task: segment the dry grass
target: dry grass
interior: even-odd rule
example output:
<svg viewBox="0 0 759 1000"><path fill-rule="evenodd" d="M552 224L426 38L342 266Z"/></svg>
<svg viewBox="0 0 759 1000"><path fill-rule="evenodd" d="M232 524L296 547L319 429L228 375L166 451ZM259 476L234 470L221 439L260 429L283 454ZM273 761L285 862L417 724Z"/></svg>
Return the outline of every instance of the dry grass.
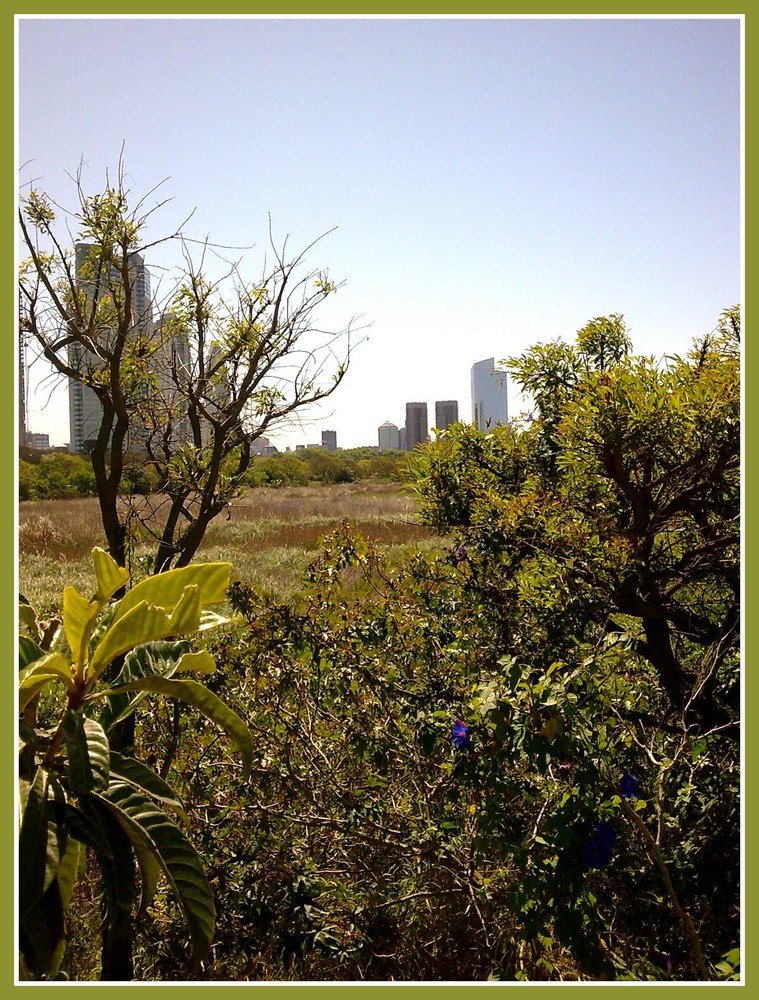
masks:
<svg viewBox="0 0 759 1000"><path fill-rule="evenodd" d="M430 534L418 521L414 497L396 484L364 483L323 486L264 488L248 491L209 526L198 559L232 561L234 575L281 599L292 595L299 588L302 575L323 537L347 521L353 529L388 551L414 544L429 544ZM54 501L26 501L19 507L19 582L21 592L40 608L51 608L58 602L63 586L69 584L87 593L92 585L91 548L105 545L96 497ZM144 536L135 547L136 564L151 551L150 539ZM160 520L160 498L151 498L149 511Z"/></svg>

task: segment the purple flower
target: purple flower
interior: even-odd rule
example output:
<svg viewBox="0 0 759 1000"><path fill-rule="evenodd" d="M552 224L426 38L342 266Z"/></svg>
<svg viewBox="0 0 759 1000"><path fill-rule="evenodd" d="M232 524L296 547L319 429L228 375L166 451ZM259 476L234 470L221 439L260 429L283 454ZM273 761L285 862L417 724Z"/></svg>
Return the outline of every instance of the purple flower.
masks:
<svg viewBox="0 0 759 1000"><path fill-rule="evenodd" d="M611 861L611 846L617 836L615 832L604 820L594 824L594 838L585 846L584 853L585 866L589 868L602 868Z"/></svg>
<svg viewBox="0 0 759 1000"><path fill-rule="evenodd" d="M451 735L451 739L457 749L464 749L471 746L470 729L462 720L457 719L452 728Z"/></svg>
<svg viewBox="0 0 759 1000"><path fill-rule="evenodd" d="M622 776L620 783L620 794L625 798L631 799L636 797L638 779L634 776L625 771Z"/></svg>
<svg viewBox="0 0 759 1000"><path fill-rule="evenodd" d="M465 560L467 557L467 551L464 545L461 545L457 550L457 557L461 560Z"/></svg>

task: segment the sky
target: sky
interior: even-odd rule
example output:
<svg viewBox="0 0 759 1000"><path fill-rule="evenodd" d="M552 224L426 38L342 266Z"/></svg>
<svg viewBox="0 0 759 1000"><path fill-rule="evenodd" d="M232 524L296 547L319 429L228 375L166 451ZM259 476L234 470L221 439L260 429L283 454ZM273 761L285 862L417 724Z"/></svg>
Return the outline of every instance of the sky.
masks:
<svg viewBox="0 0 759 1000"><path fill-rule="evenodd" d="M32 180L64 207L74 207L76 169L88 194L100 191L122 152L129 186L139 196L163 182L152 200L171 199L151 217L150 236L169 234L187 218L186 235L224 245L252 280L260 274L269 239L295 254L325 234L306 254L308 269L324 269L343 286L316 317L323 330L351 329L351 367L337 391L296 425L267 434L280 449L320 441L322 429L336 430L338 447L377 445L377 427L388 420L403 426L406 401L426 401L433 420L435 400L458 399L461 420L471 420L470 369L477 360L514 358L535 344L561 338L569 343L591 317L623 313L636 353L658 356L687 353L694 339L713 329L722 310L742 300L741 20L734 18L347 18L19 17L18 21L17 156L21 186ZM29 428L62 445L69 439L67 391L36 361L30 369ZM165 244L146 255L154 286L162 287L181 259L176 244ZM510 416L531 406L508 382Z"/></svg>

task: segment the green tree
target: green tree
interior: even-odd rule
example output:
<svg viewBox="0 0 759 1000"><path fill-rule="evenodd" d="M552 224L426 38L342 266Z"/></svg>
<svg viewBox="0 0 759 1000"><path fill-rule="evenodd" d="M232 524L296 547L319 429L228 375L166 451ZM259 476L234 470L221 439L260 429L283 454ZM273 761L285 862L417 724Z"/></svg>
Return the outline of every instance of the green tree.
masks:
<svg viewBox="0 0 759 1000"><path fill-rule="evenodd" d="M146 233L158 206L147 208L150 193L136 200L126 186L121 162L115 183L92 195L82 190L81 171L76 180L77 208L60 218L46 194L32 186L21 198L19 224L27 255L20 268L21 321L28 339L62 376L79 381L97 396L102 412L96 438L90 442L90 454L109 552L122 565L126 559L128 525L133 518L155 537L154 572L189 564L209 524L236 496L250 462L252 441L295 412L330 395L345 376L349 360L349 347L337 356L339 336L319 333L315 315L319 306L339 288L324 271L305 269L306 256L313 246L289 258L272 243L272 264L258 280L246 280L235 263L223 279L212 281L204 272L208 244L196 266L180 230L150 241ZM171 240L181 246L184 265L174 287L163 295L155 321L152 303L140 308L138 263L155 243ZM146 505L141 500L127 511L121 503L127 454L138 447L143 451L161 504ZM78 264L67 244L72 230L87 252Z"/></svg>
<svg viewBox="0 0 759 1000"><path fill-rule="evenodd" d="M163 778L135 758L116 752L108 736L121 719L132 716L145 697L169 698L190 704L227 733L241 750L246 775L253 755L250 734L242 720L205 686L187 675L211 673L215 664L207 651L192 652L186 637L223 620L207 609L225 600L230 564L208 564L180 569L143 581L112 607L112 599L129 577L102 549L94 549L97 589L91 600L70 587L64 589L62 630L41 629L33 609L23 600L19 609L19 705L21 711L19 873L19 937L25 973L33 978L55 979L63 959L66 940L66 915L88 848L99 865L103 900L102 943L102 980L133 979L132 952L135 914L144 912L154 898L161 876L175 894L189 935L194 965L197 969L210 948L216 917L213 895L200 859L189 840L168 814L188 821L181 800ZM126 654L120 673L110 684L103 682L111 664ZM43 719L37 713L43 694L48 700Z"/></svg>
<svg viewBox="0 0 759 1000"><path fill-rule="evenodd" d="M508 363L513 377L538 402L539 416L523 430L517 425L485 435L463 426L442 435L423 457L417 473L423 521L455 540L451 554L468 600L491 608L494 639L503 654L471 708L470 720L481 718L512 760L514 751L526 752L540 775L562 764L576 785L567 795L545 801L538 850L565 875L550 889L540 864L525 861L522 900L546 911L529 933L558 936L590 968L602 969L608 958L588 952L576 929L591 920L588 888L561 859L577 856L576 831L593 818L625 820L643 848L628 870L631 883L653 868L661 877L667 911L649 910L617 887L617 907L625 897L627 947L637 948L634 919L665 934L667 912L675 913L693 978L708 978L707 952L713 964L735 944L739 878L738 799L740 552L740 445L739 310L726 310L714 332L696 343L690 354L660 362L632 355L620 317L593 321L578 334L577 345L540 345ZM653 830L614 790L615 773L628 768L639 776L657 813ZM709 925L708 935L695 933L698 923ZM720 877L708 878L710 864Z"/></svg>

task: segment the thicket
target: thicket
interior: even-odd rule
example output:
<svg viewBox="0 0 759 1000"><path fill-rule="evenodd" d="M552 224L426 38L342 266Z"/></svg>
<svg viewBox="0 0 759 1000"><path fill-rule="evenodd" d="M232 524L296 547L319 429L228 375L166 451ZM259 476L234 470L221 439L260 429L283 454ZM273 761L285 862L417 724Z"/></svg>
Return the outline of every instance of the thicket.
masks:
<svg viewBox="0 0 759 1000"><path fill-rule="evenodd" d="M365 481L394 482L408 480L408 454L403 452L376 453L372 448L343 449L332 452L310 447L294 453L279 452L270 456L254 458L240 484L251 488L349 483ZM38 457L36 462L19 461L19 500L59 499L96 495L97 488L90 461L82 456L55 453ZM133 455L126 460L122 483L125 495L150 495L158 489L158 480L144 457Z"/></svg>
<svg viewBox="0 0 759 1000"><path fill-rule="evenodd" d="M40 456L36 462L30 462L20 459L18 465L18 500L64 499L72 497L93 496L97 493L95 478L90 462L83 457L59 453Z"/></svg>
<svg viewBox="0 0 759 1000"><path fill-rule="evenodd" d="M274 602L237 579L228 593L239 620L207 642L218 670L206 682L252 731L252 774L244 784L226 767L218 735L206 721L167 705L139 716L136 745L181 798L217 900L216 936L201 976L208 980L513 980L706 981L738 978L740 954L740 444L739 313L733 308L689 355L660 362L633 356L621 316L592 320L572 345L542 344L509 363L512 377L535 398L540 415L525 428L505 427L485 435L459 424L418 455L414 472L422 520L445 540L445 553L425 551L392 566L347 525L327 540L297 600ZM193 974L187 943L171 899L163 896L151 913L139 916L134 978L182 981ZM68 974L81 978L88 967L86 947L69 955Z"/></svg>

